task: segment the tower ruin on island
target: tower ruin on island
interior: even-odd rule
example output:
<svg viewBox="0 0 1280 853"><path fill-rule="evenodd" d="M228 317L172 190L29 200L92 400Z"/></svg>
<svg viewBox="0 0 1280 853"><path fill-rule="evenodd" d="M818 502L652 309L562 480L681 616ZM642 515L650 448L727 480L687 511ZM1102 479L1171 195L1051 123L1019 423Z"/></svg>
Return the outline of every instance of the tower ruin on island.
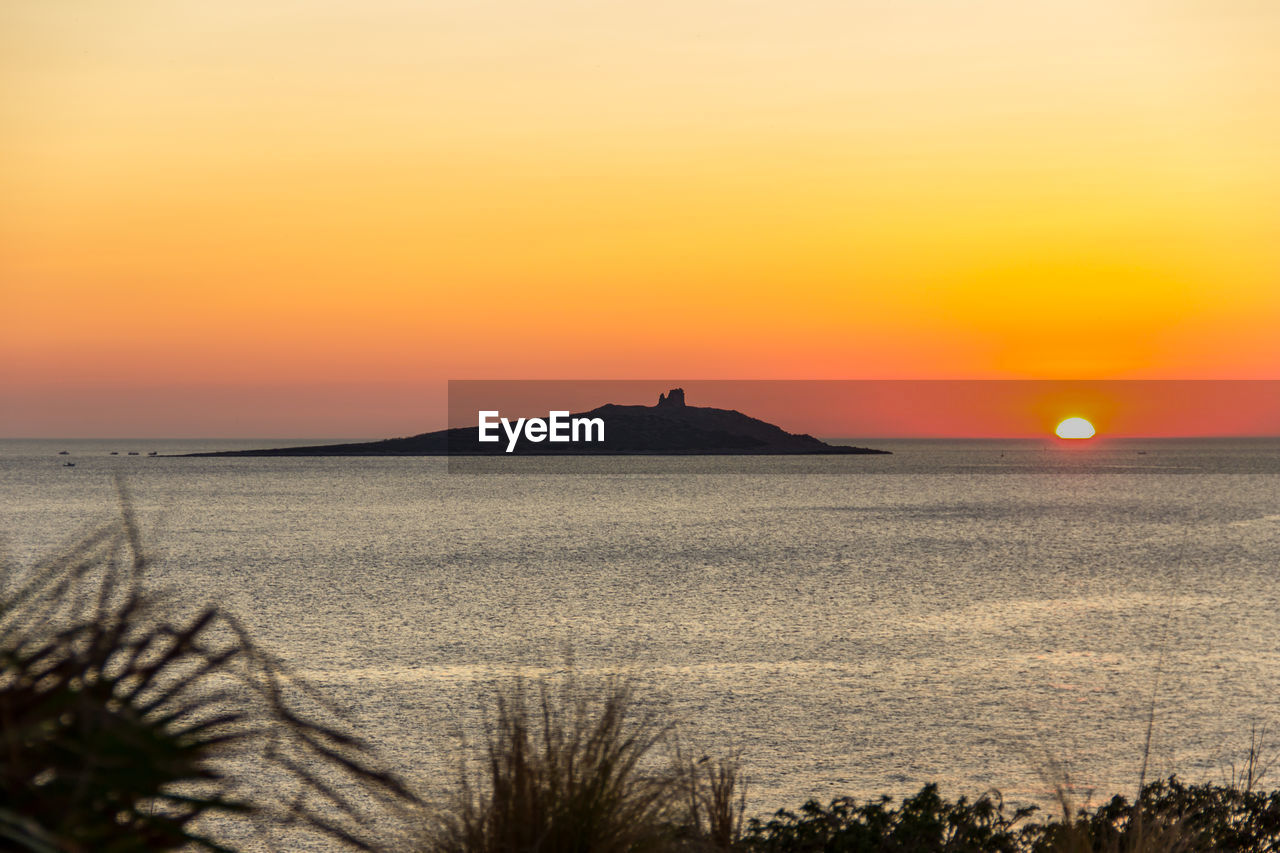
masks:
<svg viewBox="0 0 1280 853"><path fill-rule="evenodd" d="M686 405L685 400L685 391L681 388L675 388L664 394L660 394L659 399L656 405L659 407L683 407Z"/></svg>

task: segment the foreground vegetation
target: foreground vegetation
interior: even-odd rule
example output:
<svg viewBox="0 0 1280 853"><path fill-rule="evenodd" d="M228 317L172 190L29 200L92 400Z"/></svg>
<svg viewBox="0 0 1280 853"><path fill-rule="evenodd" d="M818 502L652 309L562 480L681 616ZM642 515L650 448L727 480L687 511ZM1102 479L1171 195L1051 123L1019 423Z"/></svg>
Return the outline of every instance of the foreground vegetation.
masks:
<svg viewBox="0 0 1280 853"><path fill-rule="evenodd" d="M342 725L341 713L255 645L231 614L210 606L175 619L177 604L143 590L148 563L126 500L121 521L100 528L26 572L0 571L0 850L140 852L186 848L212 850L256 848L295 849L303 843L336 844L349 849L376 850L397 842L418 800L394 775L379 767L372 751Z"/></svg>
<svg viewBox="0 0 1280 853"><path fill-rule="evenodd" d="M1174 777L1144 785L1132 802L1120 795L1095 808L1076 808L1062 794L1060 814L1042 817L1033 809L1007 810L997 792L949 801L932 784L902 801L841 799L747 820L742 769L737 759L717 761L685 751L670 725L643 711L624 682L518 685L496 703L481 753L458 773L452 800L429 808L354 735L334 708L253 643L232 616L212 606L175 620L173 605L143 590L147 561L126 501L123 516L24 574L5 572L0 608L0 850L88 851L312 849L415 850L433 853L642 853L646 851L737 851L741 853L875 853L894 851L1061 853L1158 853L1168 851L1280 851L1280 791L1265 791L1262 742L1255 737L1242 771L1224 784L1187 784Z"/></svg>
<svg viewBox="0 0 1280 853"><path fill-rule="evenodd" d="M812 800L796 811L781 810L770 818L744 820L744 786L738 761L691 760L678 748L668 749L670 730L650 718L632 716L635 706L625 685L609 684L593 698L553 699L543 683L534 702L520 689L499 704L481 771L474 779L462 774L457 799L437 812L418 848L436 853L514 853L518 851L737 851L741 853L1132 853L1174 853L1178 851L1280 851L1280 791L1264 792L1257 787L1266 771L1259 739L1255 738L1242 772L1231 783L1189 785L1174 777L1144 785L1133 803L1121 795L1096 808L1073 808L1065 791L1058 791L1061 814L1038 820L1035 808L1006 809L997 791L949 802L933 784L895 805L889 796L866 802L841 797L824 806Z"/></svg>

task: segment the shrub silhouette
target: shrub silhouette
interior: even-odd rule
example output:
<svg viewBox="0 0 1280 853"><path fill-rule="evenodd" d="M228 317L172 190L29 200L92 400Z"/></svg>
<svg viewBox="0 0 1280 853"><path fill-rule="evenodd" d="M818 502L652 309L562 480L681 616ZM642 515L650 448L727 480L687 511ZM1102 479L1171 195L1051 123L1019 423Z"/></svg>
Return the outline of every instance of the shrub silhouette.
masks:
<svg viewBox="0 0 1280 853"><path fill-rule="evenodd" d="M782 809L767 821L752 818L742 841L743 848L760 853L816 853L823 850L832 853L922 853L926 851L1014 853L1023 849L1023 835L1014 825L1033 812L1031 808L1017 809L1013 815L1005 816L1001 797L993 792L970 803L965 797L953 803L942 799L935 784L930 784L895 808L890 807L891 798L885 796L876 801L860 804L852 798L838 798L825 807L811 799L797 813Z"/></svg>
<svg viewBox="0 0 1280 853"><path fill-rule="evenodd" d="M940 797L936 785L928 785L894 809L889 797L861 804L849 798L836 799L828 807L811 800L797 813L783 810L767 821L751 820L739 843L742 848L763 853L907 853L980 853L1161 853L1229 851L1233 853L1275 853L1280 850L1280 790L1266 793L1235 785L1187 785L1174 777L1146 784L1134 805L1119 795L1095 809L1080 809L1076 814L1041 822L1026 822L1020 829L1015 826L1034 812L1026 807L1006 816L998 796L986 795L970 803L963 797L952 803Z"/></svg>
<svg viewBox="0 0 1280 853"><path fill-rule="evenodd" d="M1174 776L1145 785L1135 804L1120 795L1091 811L1081 810L1074 819L1045 824L1039 831L1039 850L1099 852L1114 851L1229 851L1233 853L1273 853L1280 850L1280 791L1264 792L1238 785L1186 784Z"/></svg>

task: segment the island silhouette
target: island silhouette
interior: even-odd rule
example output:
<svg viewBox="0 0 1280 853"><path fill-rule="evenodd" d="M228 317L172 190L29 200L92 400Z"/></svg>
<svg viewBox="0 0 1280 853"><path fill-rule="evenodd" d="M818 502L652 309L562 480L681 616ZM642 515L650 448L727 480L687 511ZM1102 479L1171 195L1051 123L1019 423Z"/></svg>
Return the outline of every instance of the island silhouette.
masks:
<svg viewBox="0 0 1280 853"><path fill-rule="evenodd" d="M479 426L454 428L405 437L367 442L199 453L191 456L401 456L434 455L482 456L621 455L791 455L814 454L886 454L890 451L859 447L829 444L807 434L791 434L777 426L734 410L686 405L683 388L675 388L661 395L654 406L607 404L586 412L572 414L568 417L604 420L604 441L561 443L520 441L508 452L508 441L501 428L496 429L499 441L480 442Z"/></svg>

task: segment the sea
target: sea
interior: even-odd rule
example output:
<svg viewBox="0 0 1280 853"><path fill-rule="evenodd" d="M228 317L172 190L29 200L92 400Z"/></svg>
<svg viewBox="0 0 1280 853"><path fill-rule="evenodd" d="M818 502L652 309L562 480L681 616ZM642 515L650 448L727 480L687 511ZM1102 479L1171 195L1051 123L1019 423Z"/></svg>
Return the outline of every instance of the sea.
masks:
<svg viewBox="0 0 1280 853"><path fill-rule="evenodd" d="M284 445L283 440L7 440L0 443L0 557L13 576L120 512L116 475L123 475L154 563L147 580L180 607L214 603L240 620L257 642L344 709L352 726L419 789L442 797L456 782L460 756L479 747L496 697L519 682L626 678L643 708L671 726L689 755L738 756L751 816L841 796L898 798L936 781L948 798L999 790L1006 802L1047 804L1064 784L1081 804L1135 791L1140 779L1176 774L1190 781L1228 782L1258 731L1280 741L1280 439L1102 440L1070 445L1052 440L858 440L851 442L893 451L884 456L517 458L477 469L435 458L182 458L175 453Z"/></svg>

